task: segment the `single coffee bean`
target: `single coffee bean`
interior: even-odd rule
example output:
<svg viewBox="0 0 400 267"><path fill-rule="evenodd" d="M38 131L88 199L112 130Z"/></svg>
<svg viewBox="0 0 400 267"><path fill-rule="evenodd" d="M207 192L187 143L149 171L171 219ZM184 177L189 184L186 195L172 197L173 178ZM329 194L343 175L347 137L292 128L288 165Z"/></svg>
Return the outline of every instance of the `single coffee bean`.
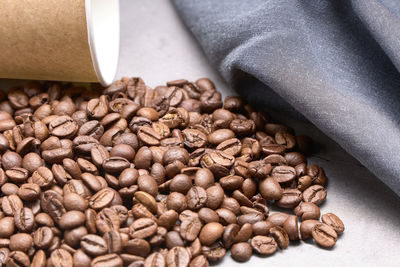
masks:
<svg viewBox="0 0 400 267"><path fill-rule="evenodd" d="M327 224L328 225L334 229L337 233L338 234L342 234L345 229L343 222L334 214L332 213L329 213L322 215L321 219L323 223Z"/></svg>
<svg viewBox="0 0 400 267"><path fill-rule="evenodd" d="M100 256L106 254L108 249L107 244L103 238L99 236L91 234L90 234L83 236L80 241L81 248L85 251L84 252L91 256Z"/></svg>
<svg viewBox="0 0 400 267"><path fill-rule="evenodd" d="M323 247L332 247L336 244L337 238L337 234L335 230L331 227L328 225L323 223L319 223L314 226L311 233L313 237L317 244Z"/></svg>
<svg viewBox="0 0 400 267"><path fill-rule="evenodd" d="M0 219L0 238L8 238L14 233L15 229L14 218L12 217L5 217Z"/></svg>
<svg viewBox="0 0 400 267"><path fill-rule="evenodd" d="M206 224L201 230L199 236L199 238L202 244L206 246L210 246L211 245L222 236L224 229L224 228L220 223L213 222Z"/></svg>
<svg viewBox="0 0 400 267"><path fill-rule="evenodd" d="M76 134L78 130L78 126L74 120L70 117L66 115L62 116L59 116L54 120L50 122L49 126L49 130L51 134L57 137L62 138L68 138L72 137Z"/></svg>
<svg viewBox="0 0 400 267"><path fill-rule="evenodd" d="M180 226L180 233L183 239L187 240L188 241L194 241L198 236L202 227L202 223L201 223L200 219L195 217L195 218L183 220Z"/></svg>
<svg viewBox="0 0 400 267"><path fill-rule="evenodd" d="M8 170L13 168L16 167L21 167L22 165L22 159L20 155L18 153L10 151L8 151L4 153L1 158L1 164L4 170Z"/></svg>
<svg viewBox="0 0 400 267"><path fill-rule="evenodd" d="M279 199L277 203L276 203L278 207L285 208L293 208L299 204L301 202L302 198L302 192L297 189L292 189L288 188L290 189L284 189L283 191L282 198Z"/></svg>
<svg viewBox="0 0 400 267"><path fill-rule="evenodd" d="M103 161L102 166L105 171L111 173L119 173L123 171L125 169L130 167L130 164L128 160L124 158L120 157L111 157L107 158Z"/></svg>
<svg viewBox="0 0 400 267"><path fill-rule="evenodd" d="M15 250L26 252L30 249L33 243L33 240L31 235L26 233L19 233L12 235L10 238L10 242L9 246L10 250L14 251Z"/></svg>
<svg viewBox="0 0 400 267"><path fill-rule="evenodd" d="M110 152L110 156L113 157L122 157L129 161L131 161L134 159L135 155L135 151L132 147L132 146L125 144L118 144L114 146L113 147Z"/></svg>
<svg viewBox="0 0 400 267"><path fill-rule="evenodd" d="M72 256L67 250L63 249L59 248L61 249L55 249L51 254L50 260L54 267L62 267L66 266L71 267L73 266L73 260Z"/></svg>
<svg viewBox="0 0 400 267"><path fill-rule="evenodd" d="M141 238L141 239L149 237L155 234L157 230L157 224L154 220L146 218L141 218L139 219L134 221L129 228L129 235L133 238Z"/></svg>
<svg viewBox="0 0 400 267"><path fill-rule="evenodd" d="M149 242L143 239L135 238L136 239L131 239L125 244L124 251L125 249L127 253L132 254L136 256L145 257L150 253L151 249Z"/></svg>
<svg viewBox="0 0 400 267"><path fill-rule="evenodd" d="M8 267L29 267L31 263L28 255L21 251L13 251L11 252L10 253L8 257L7 266Z"/></svg>
<svg viewBox="0 0 400 267"><path fill-rule="evenodd" d="M54 176L51 170L46 167L42 166L38 168L37 169L32 175L32 182L40 186L41 187L46 187L50 185L53 181L54 180Z"/></svg>
<svg viewBox="0 0 400 267"><path fill-rule="evenodd" d="M203 188L206 189L214 184L214 182L215 182L213 173L208 169L204 168L200 168L196 173L194 179L194 184Z"/></svg>
<svg viewBox="0 0 400 267"><path fill-rule="evenodd" d="M68 210L76 210L84 212L87 209L88 205L88 201L84 198L78 194L74 193L67 193L69 194L65 194L63 200L64 207Z"/></svg>
<svg viewBox="0 0 400 267"><path fill-rule="evenodd" d="M112 230L105 233L104 232L103 239L106 241L109 253L119 253L122 251L123 243L121 236L119 232L115 230Z"/></svg>
<svg viewBox="0 0 400 267"><path fill-rule="evenodd" d="M235 260L239 262L245 262L249 260L252 254L252 248L249 243L245 242L241 242L233 245L231 249L231 257Z"/></svg>
<svg viewBox="0 0 400 267"><path fill-rule="evenodd" d="M176 267L181 267L188 266L190 262L190 255L188 251L183 247L174 247L168 252L165 258L166 260L167 266Z"/></svg>
<svg viewBox="0 0 400 267"><path fill-rule="evenodd" d="M307 220L313 219L318 220L320 216L320 210L318 206L311 202L303 202L297 206L294 210L294 213L301 218L302 221Z"/></svg>
<svg viewBox="0 0 400 267"><path fill-rule="evenodd" d="M120 228L120 224L121 224L118 213L113 209L109 208L103 208L97 215L95 223L96 224L96 228L100 233L104 234L111 231L118 231Z"/></svg>
<svg viewBox="0 0 400 267"><path fill-rule="evenodd" d="M219 217L217 213L213 210L209 208L205 207L203 207L198 211L198 215L200 219L203 223L218 222L219 222Z"/></svg>
<svg viewBox="0 0 400 267"><path fill-rule="evenodd" d="M29 232L33 230L34 226L34 215L31 209L26 207L23 208L18 210L17 210L14 215L14 219L15 225L21 233L22 232Z"/></svg>
<svg viewBox="0 0 400 267"><path fill-rule="evenodd" d="M311 177L313 184L321 185L325 185L327 181L327 179L324 170L320 167L316 165L312 165L308 168L307 173L307 175Z"/></svg>
<svg viewBox="0 0 400 267"><path fill-rule="evenodd" d="M317 205L320 205L325 199L327 195L327 193L324 187L320 185L313 185L305 190L303 193L303 200L306 202L311 202Z"/></svg>
<svg viewBox="0 0 400 267"><path fill-rule="evenodd" d="M35 254L33 258L32 259L32 266L45 267L46 265L46 259L47 261L46 255L44 251L45 250L38 250Z"/></svg>
<svg viewBox="0 0 400 267"><path fill-rule="evenodd" d="M91 266L96 267L118 267L123 265L123 261L121 257L114 253L110 254L108 254L100 256L97 257L92 260L91 265Z"/></svg>
<svg viewBox="0 0 400 267"><path fill-rule="evenodd" d="M144 267L165 267L166 265L165 259L163 255L162 254L158 252L154 252L145 259L144 263Z"/></svg>
<svg viewBox="0 0 400 267"><path fill-rule="evenodd" d="M76 210L71 210L73 211L69 211L62 215L58 224L59 224L60 228L66 230L66 229L70 229L83 225L85 221L85 215L83 212Z"/></svg>
<svg viewBox="0 0 400 267"><path fill-rule="evenodd" d="M190 189L187 193L186 197L187 197L188 208L193 210L197 210L205 206L207 202L207 193L205 189L199 186L194 186L190 188Z"/></svg>
<svg viewBox="0 0 400 267"><path fill-rule="evenodd" d="M39 198L39 196L41 192L40 186L34 183L23 183L18 190L17 194L22 200L27 201L33 201Z"/></svg>
<svg viewBox="0 0 400 267"><path fill-rule="evenodd" d="M278 200L282 198L283 194L283 190L279 183L273 178L265 178L259 185L259 190L261 194L265 199L270 200Z"/></svg>
<svg viewBox="0 0 400 267"><path fill-rule="evenodd" d="M208 261L215 262L222 260L226 253L226 249L222 247L219 243L215 243L211 246L203 246L201 252L206 256Z"/></svg>
<svg viewBox="0 0 400 267"><path fill-rule="evenodd" d="M2 205L2 209L5 214L9 216L14 216L17 211L23 208L23 204L21 200L16 194L14 194L7 196L3 197L1 204Z"/></svg>
<svg viewBox="0 0 400 267"><path fill-rule="evenodd" d="M251 245L254 251L255 251L259 254L264 255L270 255L276 252L278 245L274 238L266 236L260 235L258 235L253 237L251 241Z"/></svg>
<svg viewBox="0 0 400 267"><path fill-rule="evenodd" d="M116 192L114 191L110 188L105 188L99 191L91 197L89 199L89 206L94 209L97 210L99 210L107 206L112 202L115 197Z"/></svg>
<svg viewBox="0 0 400 267"><path fill-rule="evenodd" d="M34 245L41 249L47 249L50 245L53 239L54 235L54 234L50 227L45 226L37 229L34 233L33 238Z"/></svg>
<svg viewBox="0 0 400 267"><path fill-rule="evenodd" d="M289 237L286 231L283 227L279 226L275 226L270 229L270 234L275 240L281 249L285 249L288 247L289 243Z"/></svg>

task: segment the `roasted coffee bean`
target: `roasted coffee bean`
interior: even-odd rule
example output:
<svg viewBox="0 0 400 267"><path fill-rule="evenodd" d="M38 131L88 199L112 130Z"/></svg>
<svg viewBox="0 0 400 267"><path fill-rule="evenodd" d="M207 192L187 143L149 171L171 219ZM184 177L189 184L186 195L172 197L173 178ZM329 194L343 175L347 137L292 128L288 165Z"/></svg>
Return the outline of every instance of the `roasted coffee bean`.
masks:
<svg viewBox="0 0 400 267"><path fill-rule="evenodd" d="M26 207L23 208L18 210L17 210L14 215L14 219L15 225L21 233L22 232L29 232L33 230L34 226L34 215L31 209Z"/></svg>
<svg viewBox="0 0 400 267"><path fill-rule="evenodd" d="M31 235L26 233L18 233L11 236L10 239L9 247L11 251L15 251L16 250L26 252L30 249L33 243L33 240Z"/></svg>
<svg viewBox="0 0 400 267"><path fill-rule="evenodd" d="M323 223L327 224L329 226L334 229L337 233L338 234L342 234L345 229L343 222L334 214L332 213L329 213L322 215L321 219Z"/></svg>
<svg viewBox="0 0 400 267"><path fill-rule="evenodd" d="M30 263L30 259L28 255L21 251L12 251L8 256L7 267L29 267L31 262Z"/></svg>
<svg viewBox="0 0 400 267"><path fill-rule="evenodd" d="M311 202L317 205L320 205L325 199L327 195L327 193L324 187L320 185L313 185L305 190L303 193L303 200L306 202Z"/></svg>
<svg viewBox="0 0 400 267"><path fill-rule="evenodd" d="M336 215L329 213L322 216L322 223L318 222L320 211L318 207L325 199L327 178L322 168L316 165L307 166L307 156L311 149L310 138L295 135L289 127L275 123L265 113L257 111L238 97L226 97L223 108L222 96L208 78L202 78L193 83L183 79L169 82L166 86L148 87L141 78L123 78L101 92L101 87L94 85L89 89L67 85L32 82L24 86L11 89L6 97L1 95L0 111L0 191L3 195L0 199L0 262L9 266L29 266L32 258L32 266L208 266L208 262L221 261L229 248L233 259L243 262L251 258L252 250L263 255L273 254L279 246L286 249L290 241L299 239L298 217L302 220L300 231L302 240L313 236L319 246L333 247L339 233L344 232L344 225ZM293 209L293 214L278 212L269 215L271 207Z"/></svg>
<svg viewBox="0 0 400 267"><path fill-rule="evenodd" d="M270 229L270 234L275 240L281 249L285 249L288 247L289 243L289 237L286 231L283 227L279 226L275 226Z"/></svg>
<svg viewBox="0 0 400 267"><path fill-rule="evenodd" d="M317 244L323 247L332 247L336 244L337 238L337 234L335 230L331 227L328 225L323 223L319 223L314 226L311 233L313 237Z"/></svg>
<svg viewBox="0 0 400 267"><path fill-rule="evenodd" d="M327 179L324 170L320 167L316 165L312 165L308 168L307 173L307 175L311 177L313 184L321 185L325 185L327 181Z"/></svg>
<svg viewBox="0 0 400 267"><path fill-rule="evenodd" d="M313 219L318 220L320 216L320 210L318 206L313 203L309 202L303 202L297 206L294 210L294 213L301 218L302 221L307 220Z"/></svg>
<svg viewBox="0 0 400 267"><path fill-rule="evenodd" d="M222 236L224 229L224 228L220 223L212 222L203 226L203 227L200 232L199 237L200 240L202 244L206 246L210 246Z"/></svg>
<svg viewBox="0 0 400 267"><path fill-rule="evenodd" d="M50 245L53 239L54 235L54 234L50 227L45 226L37 229L34 233L33 238L34 245L41 249L47 249Z"/></svg>
<svg viewBox="0 0 400 267"><path fill-rule="evenodd" d="M219 243L215 243L211 246L203 246L202 249L202 254L206 256L209 261L214 262L220 261L224 257L226 253L226 249L222 247Z"/></svg>
<svg viewBox="0 0 400 267"><path fill-rule="evenodd" d="M80 241L81 248L88 254L91 256L98 256L106 254L108 249L106 241L101 237L96 235L90 234L83 236Z"/></svg>
<svg viewBox="0 0 400 267"><path fill-rule="evenodd" d="M249 243L245 242L241 242L233 245L231 249L231 257L235 260L239 262L245 262L249 260L252 254L252 248Z"/></svg>
<svg viewBox="0 0 400 267"><path fill-rule="evenodd" d="M157 230L157 224L154 220L146 218L141 218L139 219L134 221L129 228L129 235L133 238L141 238L141 239L149 237L155 234Z"/></svg>
<svg viewBox="0 0 400 267"><path fill-rule="evenodd" d="M176 267L180 267L189 266L190 260L190 255L188 251L183 247L174 247L168 252L165 258L166 260L167 266Z"/></svg>
<svg viewBox="0 0 400 267"><path fill-rule="evenodd" d="M123 265L123 261L121 257L114 253L110 254L108 254L100 256L97 257L92 260L91 265L91 266L96 267L118 267Z"/></svg>
<svg viewBox="0 0 400 267"><path fill-rule="evenodd" d="M262 255L270 255L276 252L278 246L277 242L273 238L266 236L261 235L257 235L252 238L251 242L251 246L253 250Z"/></svg>
<svg viewBox="0 0 400 267"><path fill-rule="evenodd" d="M284 189L282 194L282 198L279 199L277 203L276 203L278 207L285 208L293 208L299 204L301 202L302 198L302 192L297 189L292 189L288 188L290 189Z"/></svg>
<svg viewBox="0 0 400 267"><path fill-rule="evenodd" d="M72 267L73 265L73 260L72 256L69 252L64 249L60 249L55 249L51 254L50 260L54 267L61 267L68 266Z"/></svg>

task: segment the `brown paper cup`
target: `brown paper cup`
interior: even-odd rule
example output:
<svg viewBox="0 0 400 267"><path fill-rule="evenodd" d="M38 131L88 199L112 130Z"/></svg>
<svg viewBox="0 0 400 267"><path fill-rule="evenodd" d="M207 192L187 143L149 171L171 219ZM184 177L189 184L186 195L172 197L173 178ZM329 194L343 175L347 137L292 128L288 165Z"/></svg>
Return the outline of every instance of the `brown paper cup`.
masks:
<svg viewBox="0 0 400 267"><path fill-rule="evenodd" d="M105 85L111 84L114 79L117 67L119 52L119 0L114 0L0 0L0 78L71 81L78 82L99 82Z"/></svg>

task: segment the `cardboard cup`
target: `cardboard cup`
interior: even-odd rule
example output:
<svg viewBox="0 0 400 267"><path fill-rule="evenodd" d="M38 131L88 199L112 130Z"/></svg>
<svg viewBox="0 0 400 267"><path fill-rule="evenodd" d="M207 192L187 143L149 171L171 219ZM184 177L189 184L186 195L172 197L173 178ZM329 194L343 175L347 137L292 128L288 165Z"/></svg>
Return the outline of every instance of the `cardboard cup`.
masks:
<svg viewBox="0 0 400 267"><path fill-rule="evenodd" d="M99 82L105 85L112 83L116 74L119 52L120 31L119 8L119 0L4 0L0 0L0 78L71 81L78 82Z"/></svg>

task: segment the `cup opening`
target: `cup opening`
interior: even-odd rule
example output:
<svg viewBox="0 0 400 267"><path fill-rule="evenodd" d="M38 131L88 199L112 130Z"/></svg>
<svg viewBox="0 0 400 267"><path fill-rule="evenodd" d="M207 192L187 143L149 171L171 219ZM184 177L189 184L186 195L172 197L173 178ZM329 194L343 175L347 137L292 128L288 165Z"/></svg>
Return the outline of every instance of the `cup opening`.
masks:
<svg viewBox="0 0 400 267"><path fill-rule="evenodd" d="M91 56L96 74L99 81L104 87L110 84L114 81L118 64L120 40L120 25L119 4L119 0L86 0L85 4L88 36Z"/></svg>

